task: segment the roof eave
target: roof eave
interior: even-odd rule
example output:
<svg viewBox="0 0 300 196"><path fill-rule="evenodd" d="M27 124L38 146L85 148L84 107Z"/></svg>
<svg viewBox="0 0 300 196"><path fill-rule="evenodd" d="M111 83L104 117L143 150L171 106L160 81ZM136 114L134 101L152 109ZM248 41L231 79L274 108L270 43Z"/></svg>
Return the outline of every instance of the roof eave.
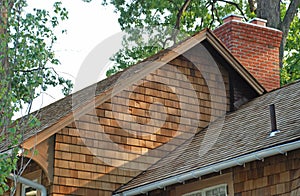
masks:
<svg viewBox="0 0 300 196"><path fill-rule="evenodd" d="M300 140L291 142L279 145L261 150L227 160L214 164L208 166L193 170L192 171L180 174L161 180L131 189L117 192L112 196L132 196L141 194L149 192L157 189L161 189L171 185L189 180L194 178L198 178L204 175L220 171L229 168L241 165L257 160L261 160L267 157L274 156L274 155L283 154L290 151L295 150L300 148Z"/></svg>
<svg viewBox="0 0 300 196"><path fill-rule="evenodd" d="M246 70L230 52L214 34L208 29L205 29L177 45L161 55L159 58L152 60L151 59L143 61L137 64L144 63L151 63L151 66L146 66L146 68L141 70L131 77L126 79L126 82L120 82L107 89L102 94L98 95L85 105L69 112L69 113L64 116L56 123L46 128L40 132L38 134L27 139L22 145L23 148L28 150L33 148L36 145L45 140L62 129L66 126L74 121L74 117L78 118L83 115L90 110L96 105L100 105L101 104L113 96L112 91L114 94L119 92L127 86L141 79L147 75L147 73L150 73L164 65L195 46L201 42L206 39L232 66L250 85L259 95L261 95L266 92L266 91L254 77Z"/></svg>
<svg viewBox="0 0 300 196"><path fill-rule="evenodd" d="M69 124L73 122L75 118L78 118L90 110L96 105L100 105L101 104L113 96L112 92L115 94L119 92L127 86L143 78L148 73L150 73L164 65L177 57L201 42L206 38L206 34L207 30L206 29L191 37L177 46L168 51L162 55L157 59L153 60L151 59L143 61L137 64L144 63L150 63L153 65L148 66L144 69L138 72L132 77L126 79L126 82L120 82L116 84L112 87L108 89L104 92L97 96L87 104L67 114L63 117L58 122L38 133L38 134L27 139L22 145L23 148L28 150L33 148L36 145L40 143L59 131Z"/></svg>

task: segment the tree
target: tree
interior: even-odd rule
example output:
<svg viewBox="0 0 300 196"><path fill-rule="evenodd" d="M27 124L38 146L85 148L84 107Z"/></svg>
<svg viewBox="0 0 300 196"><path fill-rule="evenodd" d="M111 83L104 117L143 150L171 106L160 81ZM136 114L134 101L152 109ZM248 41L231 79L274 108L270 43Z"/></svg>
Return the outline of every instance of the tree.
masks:
<svg viewBox="0 0 300 196"><path fill-rule="evenodd" d="M285 48L285 57L283 61L283 67L281 70L281 84L286 84L290 82L295 80L300 79L300 27L300 18L299 14L297 15L296 15L292 23L291 23L289 35L288 35Z"/></svg>
<svg viewBox="0 0 300 196"><path fill-rule="evenodd" d="M257 0L257 9L256 11L257 17L262 18L267 20L267 26L275 28L281 30L283 33L280 50L280 57L281 61L280 65L282 68L282 61L284 54L284 50L289 32L290 26L298 10L300 4L300 0L292 0L288 5L288 1L274 0Z"/></svg>
<svg viewBox="0 0 300 196"><path fill-rule="evenodd" d="M72 85L71 81L60 77L55 71L54 66L59 65L59 61L55 57L52 45L56 42L57 38L53 31L58 25L61 20L67 19L67 10L58 2L54 3L53 12L40 9L35 9L29 13L23 12L27 4L26 0L2 0L0 3L0 62L0 147L6 151L0 153L0 196L4 192L8 190L7 177L10 173L14 173L15 177L22 174L29 162L25 162L24 153L20 151L20 147L24 139L24 128L29 127L33 128L39 125L39 121L34 114L30 114L33 99L44 93L49 86L54 86L61 85L64 94L69 94ZM17 120L13 120L13 115L21 110L26 111L26 116ZM12 189L10 194L14 194L14 189ZM14 180L14 185L16 185L16 180Z"/></svg>
<svg viewBox="0 0 300 196"><path fill-rule="evenodd" d="M199 0L195 1L191 0L171 0L167 1L163 0L139 1L127 1L123 0L119 1L113 0L109 1L103 0L103 5L111 4L115 7L115 11L120 14L119 21L122 30L127 31L129 34L123 44L125 49L120 50L112 59L117 63L107 73L108 76L131 65L142 59L147 57L161 49L165 48L164 44L155 41L155 39L149 39L147 44L146 42L141 44L141 34L138 34L136 29L143 29L151 27L164 27L173 28L173 31L161 31L161 37L164 37L164 40L173 40L173 44L178 40L176 31L191 35L200 30L206 27L213 28L222 23L221 18L230 13L234 13L243 15L246 21L252 18L257 17L268 20L267 26L281 30L283 34L280 51L280 66L282 67L284 63L289 64L291 59L295 59L296 52L289 58L283 58L284 51L291 51L298 46L291 44L287 44L288 38L293 33L298 33L295 31L290 31L291 24L296 25L300 22L292 19L295 19L299 10L300 0L292 0L290 1L278 0ZM138 40L140 44L134 44L131 46L127 41Z"/></svg>

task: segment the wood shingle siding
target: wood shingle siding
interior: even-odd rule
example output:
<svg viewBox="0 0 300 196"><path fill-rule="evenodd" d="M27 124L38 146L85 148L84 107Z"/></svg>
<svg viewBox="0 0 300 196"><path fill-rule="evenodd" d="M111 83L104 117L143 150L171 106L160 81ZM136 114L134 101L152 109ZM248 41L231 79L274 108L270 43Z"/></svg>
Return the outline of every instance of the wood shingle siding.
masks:
<svg viewBox="0 0 300 196"><path fill-rule="evenodd" d="M202 129L215 119L223 115L230 110L229 95L229 78L227 70L215 63L217 71L202 63L202 59L195 56L205 52L205 48L201 46L193 49L188 53L178 57L166 65L153 72L133 85L118 93L113 97L79 118L58 133L56 135L54 175L54 193L62 193L76 195L83 195L92 190L99 195L108 194L117 189L122 184L126 183L142 171L146 169L161 158L185 142L185 140L192 137L198 129ZM212 57L206 56L210 61L214 61ZM200 69L193 64L204 66ZM206 73L206 79L201 75ZM193 63L187 59L193 59Z"/></svg>
<svg viewBox="0 0 300 196"><path fill-rule="evenodd" d="M121 170L106 164L99 158L92 154L89 149L82 140L85 139L80 137L78 131L84 131L71 126L66 128L56 135L56 143L54 171L54 179L53 192L56 193L79 195L86 195L89 193L93 193L93 195L108 195L111 191L116 189L120 184L126 182L138 173L133 171Z"/></svg>
<svg viewBox="0 0 300 196"><path fill-rule="evenodd" d="M300 175L300 150L296 150L287 153L287 156L283 155L279 155L267 158L262 161L257 161L246 164L245 167L236 167L233 169L234 185L235 195L239 196L248 195L289 195L299 195L300 187L299 181Z"/></svg>
<svg viewBox="0 0 300 196"><path fill-rule="evenodd" d="M209 151L208 163L219 160L230 155L226 150L234 148L239 155L244 152L242 147L255 147L255 144L248 146L238 141L227 146L220 142L214 146L210 146L211 139L207 140L204 134L209 130L216 134L223 130L223 120L231 119L235 120L234 115L226 115L244 104L243 99L251 99L264 93L265 89L247 71L209 30L204 30L187 39L115 75L79 91L40 110L38 116L42 125L35 130L25 129L23 148L29 150L46 141L52 137L54 154L52 158L48 155L40 158L47 161L46 168L52 167L52 172L47 172L51 180L49 195L109 195L121 186L129 182L129 188L137 186L142 178L142 183L148 183L177 173L176 167L182 172L188 171L191 163L193 168L197 167L199 159L199 153L205 155L206 151L199 151L198 146L203 140ZM231 129L225 132L225 138L232 136ZM238 130L241 126L235 123L233 130ZM0 144L0 149L5 150L7 146ZM245 134L241 132L236 138L241 138ZM215 120L218 126L211 126ZM235 143L242 145L236 148ZM222 153L215 153L222 149ZM152 177L151 173L158 175Z"/></svg>
<svg viewBox="0 0 300 196"><path fill-rule="evenodd" d="M219 184L226 184L229 196L251 196L255 195L262 196L273 196L277 195L292 196L298 196L300 192L300 150L298 149L287 153L287 155L283 155L281 154L260 160L254 161L241 166L238 166L224 170L221 174L217 172L203 176L199 179L192 179L184 183L178 183L163 189L158 189L147 193L148 196L158 196L162 195L167 196L180 196L184 193L187 193L206 188L215 186ZM145 194L140 194L140 196L147 195Z"/></svg>
<svg viewBox="0 0 300 196"><path fill-rule="evenodd" d="M132 85L137 78L142 78L163 65L173 60L177 57L190 49L200 43L205 43L206 48L209 46L213 47L212 55L219 54L247 83L258 95L264 94L265 90L234 57L213 34L210 30L206 29L168 49L164 50L153 56L127 69L126 76L120 78L124 72L121 72L110 77L95 84L85 88L54 103L46 107L39 111L38 115L41 125L36 131L29 128L26 128L24 138L25 142L22 146L26 149L30 149L34 147L34 145L38 144L59 131L67 125L73 122L73 116L80 116L93 109L95 103L100 104L107 100L111 96L112 88L118 86L120 83L125 84ZM4 143L0 145L0 149L4 150L8 147ZM151 66L149 66L149 62L153 62ZM122 85L120 85L119 89L122 89ZM32 137L36 135L37 133L37 137Z"/></svg>

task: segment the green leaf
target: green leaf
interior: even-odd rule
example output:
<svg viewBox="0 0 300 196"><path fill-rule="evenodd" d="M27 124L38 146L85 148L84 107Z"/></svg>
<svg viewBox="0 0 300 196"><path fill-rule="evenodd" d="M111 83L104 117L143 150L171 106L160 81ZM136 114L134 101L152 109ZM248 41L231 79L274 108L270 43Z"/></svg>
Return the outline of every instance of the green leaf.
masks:
<svg viewBox="0 0 300 196"><path fill-rule="evenodd" d="M0 32L0 41L0 87L0 128L1 132L0 139L1 143L5 142L12 152L11 154L0 154L0 195L8 189L6 177L13 171L17 169L18 155L18 147L24 138L24 129L35 129L41 125L39 119L33 115L29 115L30 110L26 111L28 115L21 120L15 122L13 119L14 114L22 109L24 112L31 104L33 99L37 97L50 86L54 87L58 85L66 91L70 92L72 87L70 80L61 77L51 66L59 66L59 60L55 58L53 47L57 40L57 36L54 34L55 28L59 25L61 21L68 18L68 13L67 9L62 7L62 3L58 2L54 3L53 10L35 9L23 11L27 4L27 0L17 0L13 1L7 0L1 0L1 10L7 10L7 17L1 18L0 25L0 29L6 29Z"/></svg>

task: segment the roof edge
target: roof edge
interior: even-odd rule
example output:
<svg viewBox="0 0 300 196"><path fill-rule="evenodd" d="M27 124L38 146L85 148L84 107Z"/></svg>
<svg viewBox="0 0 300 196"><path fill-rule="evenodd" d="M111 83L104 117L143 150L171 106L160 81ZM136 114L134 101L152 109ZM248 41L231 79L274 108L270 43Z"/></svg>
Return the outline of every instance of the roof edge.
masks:
<svg viewBox="0 0 300 196"><path fill-rule="evenodd" d="M107 100L112 96L113 96L112 91L116 93L120 91L125 87L135 82L144 77L148 73L153 71L159 68L195 46L200 43L204 40L208 40L208 41L225 59L250 85L260 96L266 92L267 92L262 86L242 65L230 52L222 42L214 35L212 31L206 28L201 31L186 39L174 46L167 49L163 50L157 54L159 58L152 59L147 57L145 60L138 63L136 65L144 63L154 63L154 66L147 66L147 68L140 71L135 74L128 79L126 79L126 84L121 82L110 87L100 94L95 96L92 100L87 102L83 105L67 113L59 119L56 123L51 125L40 132L36 135L34 135L26 140L22 145L22 147L28 150L32 148L56 133L69 124L74 121L74 116L78 118L83 115L84 112L88 112L95 105L99 105ZM98 84L106 80L103 80L95 84ZM89 86L96 85L93 84Z"/></svg>
<svg viewBox="0 0 300 196"><path fill-rule="evenodd" d="M115 94L123 89L127 86L143 78L146 74L155 70L161 67L185 52L198 44L207 38L206 36L209 29L205 29L201 31L174 46L170 48L171 50L166 49L161 51L161 56L155 59L147 58L145 60L138 63L132 66L144 63L153 63L153 66L149 66L145 69L138 72L133 76L128 79L126 79L126 83L120 82L114 85L107 89L103 92L92 99L91 101L80 107L75 109L75 111L71 111L61 118L57 123L53 124L37 134L27 139L22 145L23 148L28 150L32 148L48 138L59 131L64 127L74 121L74 116L78 118L83 115L84 112L88 112L94 105L99 105L107 100L112 96L113 96L112 91ZM95 85L94 83L88 87ZM128 69L118 73L119 74ZM83 91L85 88L80 90Z"/></svg>
<svg viewBox="0 0 300 196"><path fill-rule="evenodd" d="M280 154L284 154L290 151L295 150L300 148L300 140L296 141L278 145L258 151L227 160L214 164L207 166L188 172L176 175L159 181L144 185L131 189L118 192L118 191L112 196L131 196L146 193L156 189L161 189L174 184L183 182L194 178L198 178L201 176L219 171L236 166L243 165L243 164L257 160L261 160L268 157Z"/></svg>
<svg viewBox="0 0 300 196"><path fill-rule="evenodd" d="M208 30L207 33L207 39L212 46L223 56L228 63L232 65L232 66L250 85L259 95L261 95L267 92L266 90L251 73L247 70L229 50L217 36L210 30Z"/></svg>

